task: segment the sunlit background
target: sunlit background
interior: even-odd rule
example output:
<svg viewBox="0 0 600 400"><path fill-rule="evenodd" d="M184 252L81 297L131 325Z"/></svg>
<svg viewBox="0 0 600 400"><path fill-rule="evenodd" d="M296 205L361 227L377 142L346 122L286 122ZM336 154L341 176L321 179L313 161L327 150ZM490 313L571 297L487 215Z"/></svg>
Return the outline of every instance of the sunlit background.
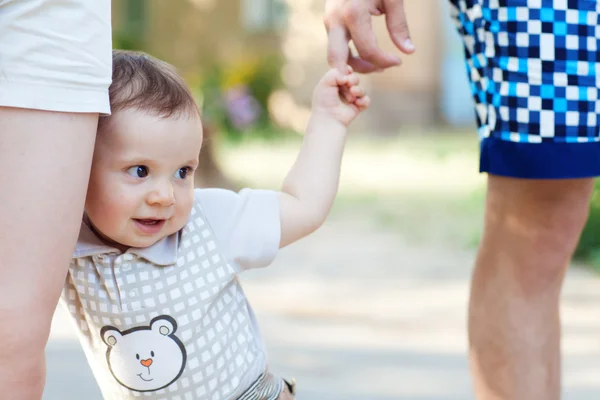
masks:
<svg viewBox="0 0 600 400"><path fill-rule="evenodd" d="M255 307L269 351L272 371L298 380L298 400L425 400L472 399L466 354L466 308L470 271L481 230L485 176L478 174L478 149L471 101L462 59L462 51L444 0L405 0L416 54L404 58L403 66L362 78L373 104L352 126L343 166L340 192L329 220L319 232L282 251L273 266L243 275L246 293ZM217 186L237 190L244 187L278 189L300 146L302 131L309 115L312 89L326 69L326 36L322 21L323 0L113 0L114 48L143 50L176 66L191 87L202 109L207 137L197 178L198 186ZM600 232L600 200L595 199L591 218L578 249L578 260L569 272L563 298L565 399L600 399L600 281L595 271L600 262L597 239ZM96 400L102 398L65 314L58 309L48 349L48 380L44 400ZM395 51L386 35L383 18L374 23L382 47Z"/></svg>

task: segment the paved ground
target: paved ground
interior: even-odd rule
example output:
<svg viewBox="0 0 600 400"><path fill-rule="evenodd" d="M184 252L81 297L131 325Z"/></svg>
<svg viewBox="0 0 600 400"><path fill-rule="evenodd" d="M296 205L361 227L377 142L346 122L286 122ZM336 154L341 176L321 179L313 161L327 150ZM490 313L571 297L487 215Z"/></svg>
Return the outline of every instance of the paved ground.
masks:
<svg viewBox="0 0 600 400"><path fill-rule="evenodd" d="M459 400L471 399L464 330L469 271L473 257L472 251L460 251L440 246L433 248L407 244L397 235L346 218L333 220L315 235L282 252L275 265L267 269L250 273L244 278L246 291L255 306L271 356L272 368L287 375L296 377L299 383L299 400ZM568 275L563 301L565 399L598 400L600 394L600 279L579 268L572 268ZM96 400L101 398L82 353L63 313L58 312L48 348L48 383L44 400Z"/></svg>

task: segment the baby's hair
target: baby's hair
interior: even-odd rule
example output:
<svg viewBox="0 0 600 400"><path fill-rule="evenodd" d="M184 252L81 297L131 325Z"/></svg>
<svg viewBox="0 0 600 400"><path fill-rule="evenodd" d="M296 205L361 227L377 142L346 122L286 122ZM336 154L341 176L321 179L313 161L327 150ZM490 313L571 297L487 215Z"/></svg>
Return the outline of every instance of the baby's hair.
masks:
<svg viewBox="0 0 600 400"><path fill-rule="evenodd" d="M199 116L199 111L196 103L189 89L182 78L178 75L172 65L141 52L121 50L113 50L112 61L113 65L112 82L109 89L110 104L112 113L127 109L135 109L151 113L166 118L173 116L186 116L190 117ZM99 130L110 120L110 116L102 116L99 120Z"/></svg>

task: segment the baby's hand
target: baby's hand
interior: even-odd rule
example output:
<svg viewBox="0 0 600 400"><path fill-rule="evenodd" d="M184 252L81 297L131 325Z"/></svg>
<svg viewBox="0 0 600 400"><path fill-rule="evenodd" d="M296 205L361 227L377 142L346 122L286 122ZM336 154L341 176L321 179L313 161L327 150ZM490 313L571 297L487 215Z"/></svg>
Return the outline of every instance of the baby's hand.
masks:
<svg viewBox="0 0 600 400"><path fill-rule="evenodd" d="M314 91L313 98L313 114L329 116L340 122L346 126L350 124L359 113L369 107L370 99L365 93L364 89L359 86L359 76L348 66L348 74L343 74L336 69L330 69L320 81Z"/></svg>

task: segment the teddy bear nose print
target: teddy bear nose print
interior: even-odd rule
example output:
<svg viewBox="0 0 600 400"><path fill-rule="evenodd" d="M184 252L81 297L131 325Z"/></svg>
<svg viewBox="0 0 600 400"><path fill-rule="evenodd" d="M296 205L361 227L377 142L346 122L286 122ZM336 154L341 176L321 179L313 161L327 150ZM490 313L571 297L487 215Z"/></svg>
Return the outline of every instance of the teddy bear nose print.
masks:
<svg viewBox="0 0 600 400"><path fill-rule="evenodd" d="M141 363L144 367L148 367L152 365L153 361L152 359L143 359L140 361Z"/></svg>

